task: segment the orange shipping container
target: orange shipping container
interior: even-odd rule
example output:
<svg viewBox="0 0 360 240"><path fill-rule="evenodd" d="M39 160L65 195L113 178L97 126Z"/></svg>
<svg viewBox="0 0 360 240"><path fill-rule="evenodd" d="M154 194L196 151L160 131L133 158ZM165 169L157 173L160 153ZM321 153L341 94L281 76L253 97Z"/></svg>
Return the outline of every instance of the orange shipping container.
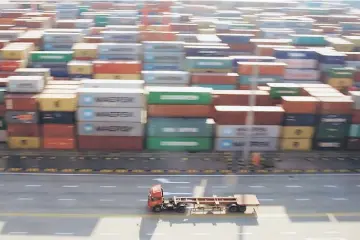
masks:
<svg viewBox="0 0 360 240"><path fill-rule="evenodd" d="M14 22L15 18L0 18L0 24L3 25L12 25L16 22L15 21Z"/></svg>
<svg viewBox="0 0 360 240"><path fill-rule="evenodd" d="M43 140L43 148L45 149L64 150L70 150L75 149L75 139L73 138L52 138L44 137Z"/></svg>
<svg viewBox="0 0 360 240"><path fill-rule="evenodd" d="M192 74L191 75L191 83L194 84L229 84L234 85L232 84L237 84L237 80L238 74L234 73L194 73Z"/></svg>
<svg viewBox="0 0 360 240"><path fill-rule="evenodd" d="M177 35L175 35L179 32L160 31L144 31L140 32L141 37L141 41L176 41L177 39Z"/></svg>
<svg viewBox="0 0 360 240"><path fill-rule="evenodd" d="M190 105L148 105L148 111L147 113L149 117L211 117L212 113L212 109L211 105L194 105L188 106Z"/></svg>
<svg viewBox="0 0 360 240"><path fill-rule="evenodd" d="M94 61L93 64L94 74L141 74L142 68L141 62L139 61Z"/></svg>
<svg viewBox="0 0 360 240"><path fill-rule="evenodd" d="M216 90L212 92L213 96L213 104L219 106L245 106L249 105L249 96L254 93L256 101L256 105L261 106L270 106L271 104L270 98L269 96L269 92L258 90L254 92L246 90Z"/></svg>
<svg viewBox="0 0 360 240"><path fill-rule="evenodd" d="M257 45L256 47L257 51L257 55L262 56L273 56L274 54L274 49L277 48L294 48L296 47L285 45Z"/></svg>
<svg viewBox="0 0 360 240"><path fill-rule="evenodd" d="M47 138L75 138L75 127L74 125L62 124L44 124L42 127L43 136Z"/></svg>
<svg viewBox="0 0 360 240"><path fill-rule="evenodd" d="M319 100L318 99L314 97L310 97L302 96L301 97L295 96L285 96L283 97L282 98L282 106L286 113L301 114L314 114L318 111L317 110L319 104Z"/></svg>
<svg viewBox="0 0 360 240"><path fill-rule="evenodd" d="M102 43L103 41L103 37L99 36L98 37L92 36L85 36L84 38L84 42L87 43Z"/></svg>
<svg viewBox="0 0 360 240"><path fill-rule="evenodd" d="M259 71L259 75L270 75L283 76L285 72L285 69L287 65L285 63L277 62L239 62L238 65L238 71L239 75L252 75L254 71L254 68L258 67Z"/></svg>

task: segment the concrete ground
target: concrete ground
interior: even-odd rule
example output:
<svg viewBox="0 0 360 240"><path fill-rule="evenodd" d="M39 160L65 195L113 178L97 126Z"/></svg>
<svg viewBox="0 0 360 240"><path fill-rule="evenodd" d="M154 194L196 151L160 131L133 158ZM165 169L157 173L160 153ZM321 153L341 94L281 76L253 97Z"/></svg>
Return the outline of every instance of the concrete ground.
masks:
<svg viewBox="0 0 360 240"><path fill-rule="evenodd" d="M0 240L45 240L49 239L70 240L126 239L134 240L189 239L203 239L246 240L256 239L297 240L358 240L360 232L360 175L299 175L217 176L163 176L69 175L23 174L0 174ZM212 215L166 214L156 215L147 211L146 206L148 188L155 183L162 183L166 196L202 196L207 195L227 196L236 193L252 193L257 195L261 204L257 215Z"/></svg>

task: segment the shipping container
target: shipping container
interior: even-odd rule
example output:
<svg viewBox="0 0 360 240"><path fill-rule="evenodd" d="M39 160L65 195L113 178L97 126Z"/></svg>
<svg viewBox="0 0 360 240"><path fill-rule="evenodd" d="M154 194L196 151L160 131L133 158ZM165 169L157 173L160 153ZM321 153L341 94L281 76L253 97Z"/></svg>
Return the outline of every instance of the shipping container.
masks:
<svg viewBox="0 0 360 240"><path fill-rule="evenodd" d="M317 121L317 115L311 114L292 114L291 112L289 115L286 111L284 115L283 126L314 126Z"/></svg>
<svg viewBox="0 0 360 240"><path fill-rule="evenodd" d="M93 70L95 74L141 74L142 68L141 62L137 61L94 61L93 64Z"/></svg>
<svg viewBox="0 0 360 240"><path fill-rule="evenodd" d="M281 128L280 126L274 125L257 125L250 127L251 126L241 125L217 125L216 128L216 137L221 138L245 138L249 136L253 137L276 138L280 136Z"/></svg>
<svg viewBox="0 0 360 240"><path fill-rule="evenodd" d="M313 144L313 149L316 150L322 150L337 151L342 150L345 148L346 140L344 139L316 139Z"/></svg>
<svg viewBox="0 0 360 240"><path fill-rule="evenodd" d="M281 139L280 145L280 149L284 151L310 151L312 148L312 139L310 138L306 139Z"/></svg>
<svg viewBox="0 0 360 240"><path fill-rule="evenodd" d="M31 124L35 124L39 122L39 117L38 112L19 111L7 111L5 115L5 119L8 124L12 123Z"/></svg>
<svg viewBox="0 0 360 240"><path fill-rule="evenodd" d="M36 99L37 95L33 94L6 94L5 99L6 110L23 111L36 111L37 109L37 103Z"/></svg>
<svg viewBox="0 0 360 240"><path fill-rule="evenodd" d="M248 106L249 104L249 96L252 94L256 95L255 96L255 105L262 106L270 106L271 104L269 94L268 92L259 90L254 91L246 90L233 90L225 91L222 90L218 91L213 91L212 93L213 99L213 103L214 105L223 106L227 106L231 105L238 106Z"/></svg>
<svg viewBox="0 0 360 240"><path fill-rule="evenodd" d="M40 137L41 135L40 125L36 124L31 124L13 123L9 123L7 127L8 136L11 137Z"/></svg>
<svg viewBox="0 0 360 240"><path fill-rule="evenodd" d="M132 89L130 88L140 89L144 88L144 85L145 81L141 80L125 80L127 81L122 80L118 80L98 79L84 79L79 82L81 88L127 88Z"/></svg>
<svg viewBox="0 0 360 240"><path fill-rule="evenodd" d="M311 59L314 60L318 60L318 54L316 51L309 49L289 49L279 48L275 48L274 51L274 57L278 59L302 59L307 60Z"/></svg>
<svg viewBox="0 0 360 240"><path fill-rule="evenodd" d="M356 110L360 109L360 91L349 91L349 95L350 95L353 101L353 109L357 109Z"/></svg>
<svg viewBox="0 0 360 240"><path fill-rule="evenodd" d="M144 134L144 124L139 122L138 123L128 122L78 122L77 127L78 135L99 136L143 136Z"/></svg>
<svg viewBox="0 0 360 240"><path fill-rule="evenodd" d="M151 117L194 117L205 118L212 117L213 111L212 113L212 109L213 109L211 105L148 105L147 112L148 116Z"/></svg>
<svg viewBox="0 0 360 240"><path fill-rule="evenodd" d="M72 60L73 58L73 51L34 51L30 53L30 58L32 62L55 62L53 63L60 62L68 62Z"/></svg>
<svg viewBox="0 0 360 240"><path fill-rule="evenodd" d="M7 124L4 117L0 117L0 130L6 130L7 128Z"/></svg>
<svg viewBox="0 0 360 240"><path fill-rule="evenodd" d="M247 143L249 147L248 149L251 151L261 152L276 151L278 150L278 138L271 138L267 137L259 138L255 137L250 139L244 138L215 138L215 145L214 147L215 151L226 151L224 152L233 151L243 151L246 146Z"/></svg>
<svg viewBox="0 0 360 240"><path fill-rule="evenodd" d="M39 149L41 144L41 141L39 137L8 137L8 147L11 149Z"/></svg>
<svg viewBox="0 0 360 240"><path fill-rule="evenodd" d="M43 124L75 124L75 113L73 112L65 112L55 111L51 111L49 112L40 112L40 123Z"/></svg>
<svg viewBox="0 0 360 240"><path fill-rule="evenodd" d="M212 103L211 89L207 88L195 87L146 87L146 91L148 91L148 95L147 100L148 104L157 104L168 105L172 104L181 105L208 105Z"/></svg>
<svg viewBox="0 0 360 240"><path fill-rule="evenodd" d="M283 96L282 99L282 106L286 113L287 114L314 114L316 113L318 108L319 102L315 97L299 96Z"/></svg>
<svg viewBox="0 0 360 240"><path fill-rule="evenodd" d="M185 60L185 53L183 52L144 52L143 55L143 61L146 63L175 63L183 65Z"/></svg>
<svg viewBox="0 0 360 240"><path fill-rule="evenodd" d="M42 146L44 149L55 150L74 150L76 147L76 141L74 138L58 137L44 137Z"/></svg>
<svg viewBox="0 0 360 240"><path fill-rule="evenodd" d="M270 97L274 99L281 99L282 96L299 96L300 94L300 87L298 84L290 83L269 83L267 84L270 88Z"/></svg>
<svg viewBox="0 0 360 240"><path fill-rule="evenodd" d="M72 75L92 75L93 73L93 66L92 62L88 61L83 61L73 60L69 62L68 61L67 67L68 73Z"/></svg>
<svg viewBox="0 0 360 240"><path fill-rule="evenodd" d="M306 126L287 126L282 128L281 138L298 139L303 139L312 138L314 134L314 127Z"/></svg>
<svg viewBox="0 0 360 240"><path fill-rule="evenodd" d="M347 150L354 150L359 151L360 149L360 138L348 138L347 143Z"/></svg>
<svg viewBox="0 0 360 240"><path fill-rule="evenodd" d="M0 130L0 142L7 142L8 138L8 132L5 130Z"/></svg>
<svg viewBox="0 0 360 240"><path fill-rule="evenodd" d="M222 84L227 85L225 84L231 85L235 85L237 82L238 74L234 73L192 73L191 76L191 84Z"/></svg>
<svg viewBox="0 0 360 240"><path fill-rule="evenodd" d="M319 70L309 69L294 69L287 68L284 72L284 79L290 81L299 81L303 82L308 81L318 81L320 78L320 72Z"/></svg>
<svg viewBox="0 0 360 240"><path fill-rule="evenodd" d="M349 131L349 124L339 123L321 123L317 128L316 135L316 139L339 139L343 138L347 136Z"/></svg>
<svg viewBox="0 0 360 240"><path fill-rule="evenodd" d="M95 74L94 73L93 78L97 80L101 79L108 80L114 79L115 80L141 80L141 74Z"/></svg>
<svg viewBox="0 0 360 240"><path fill-rule="evenodd" d="M7 91L9 92L16 93L37 93L41 92L44 88L45 84L45 80L44 77L40 76L9 76L8 79Z"/></svg>
<svg viewBox="0 0 360 240"><path fill-rule="evenodd" d="M231 58L227 57L186 57L186 69L232 69L232 62Z"/></svg>
<svg viewBox="0 0 360 240"><path fill-rule="evenodd" d="M320 109L319 113L322 114L351 114L352 110L353 103L354 103L350 98L346 97L317 97L320 102Z"/></svg>
<svg viewBox="0 0 360 240"><path fill-rule="evenodd" d="M182 71L142 71L142 75L144 80L146 84L184 84L184 85L189 83L189 79L190 77L188 72Z"/></svg>
<svg viewBox="0 0 360 240"><path fill-rule="evenodd" d="M212 148L212 138L196 137L148 137L146 140L146 148L149 150L172 151L188 151L192 152L205 151L210 151Z"/></svg>
<svg viewBox="0 0 360 240"><path fill-rule="evenodd" d="M79 86L77 83L76 85L74 84L64 85L66 84L56 84L50 83L50 84L48 83L45 88L45 90L50 90L48 89L55 90L74 90L75 93L76 91L79 87ZM50 81L53 82L55 81Z"/></svg>
<svg viewBox="0 0 360 240"><path fill-rule="evenodd" d="M75 125L69 124L43 124L42 127L42 133L44 138L75 138Z"/></svg>
<svg viewBox="0 0 360 240"><path fill-rule="evenodd" d="M75 94L41 94L37 96L37 97L39 104L39 108L41 111L45 111L49 112L54 111L68 112L72 112L76 111L77 107L77 95Z"/></svg>
<svg viewBox="0 0 360 240"><path fill-rule="evenodd" d="M286 64L285 63L273 62L238 62L238 71L239 75L253 75L254 71L254 68L258 68L258 74L261 75L270 75L283 76L285 73Z"/></svg>
<svg viewBox="0 0 360 240"><path fill-rule="evenodd" d="M213 133L214 123L213 119L199 118L149 118L147 124L147 136L150 137L212 137Z"/></svg>
<svg viewBox="0 0 360 240"><path fill-rule="evenodd" d="M78 88L78 106L87 107L145 107L145 101L144 90L140 89L128 89L118 88L114 89L106 88Z"/></svg>
<svg viewBox="0 0 360 240"><path fill-rule="evenodd" d="M108 151L118 151L122 150L131 151L140 151L144 148L143 144L144 138L142 137L125 137L105 136L78 136L78 148L81 150L88 150L95 151L93 150Z"/></svg>
<svg viewBox="0 0 360 240"><path fill-rule="evenodd" d="M142 108L122 108L92 107L94 108L88 107L80 107L77 112L77 121L81 121L104 122L145 122L146 116L146 111Z"/></svg>

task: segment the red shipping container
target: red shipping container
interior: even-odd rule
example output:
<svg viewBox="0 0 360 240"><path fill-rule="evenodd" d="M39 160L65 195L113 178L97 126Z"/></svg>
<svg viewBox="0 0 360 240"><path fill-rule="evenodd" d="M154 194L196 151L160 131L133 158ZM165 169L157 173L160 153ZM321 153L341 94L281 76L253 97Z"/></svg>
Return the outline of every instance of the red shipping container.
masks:
<svg viewBox="0 0 360 240"><path fill-rule="evenodd" d="M75 127L74 125L62 124L43 124L42 129L43 136L46 138L75 138Z"/></svg>
<svg viewBox="0 0 360 240"><path fill-rule="evenodd" d="M16 70L18 68L24 67L24 61L20 60L1 60L0 63L0 71L5 72L12 72Z"/></svg>
<svg viewBox="0 0 360 240"><path fill-rule="evenodd" d="M177 39L177 33L179 32L157 31L143 31L141 32L140 33L141 37L141 41L176 41Z"/></svg>
<svg viewBox="0 0 360 240"><path fill-rule="evenodd" d="M38 107L36 99L36 94L7 94L5 97L5 102L6 108L7 110L20 111L37 111Z"/></svg>
<svg viewBox="0 0 360 240"><path fill-rule="evenodd" d="M104 150L102 151L116 150L139 151L143 150L144 141L144 137L125 137L105 136L78 136L78 143L79 149L84 150Z"/></svg>
<svg viewBox="0 0 360 240"><path fill-rule="evenodd" d="M3 117L5 114L6 110L6 106L3 104L1 104L0 107L0 117Z"/></svg>
<svg viewBox="0 0 360 240"><path fill-rule="evenodd" d="M7 128L8 136L18 137L16 136L23 137L37 137L41 136L40 127L40 125L36 124L7 124Z"/></svg>
<svg viewBox="0 0 360 240"><path fill-rule="evenodd" d="M64 150L71 150L76 148L75 145L75 139L73 138L52 138L44 137L43 140L43 148L45 149Z"/></svg>
<svg viewBox="0 0 360 240"><path fill-rule="evenodd" d="M97 74L141 74L142 69L142 65L140 61L94 61L93 64L94 73Z"/></svg>

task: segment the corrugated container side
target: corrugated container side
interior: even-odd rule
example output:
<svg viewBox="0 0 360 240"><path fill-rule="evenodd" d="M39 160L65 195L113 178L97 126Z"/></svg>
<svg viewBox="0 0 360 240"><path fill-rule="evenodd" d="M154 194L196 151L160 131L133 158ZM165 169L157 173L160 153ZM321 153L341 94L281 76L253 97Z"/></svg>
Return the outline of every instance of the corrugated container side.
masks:
<svg viewBox="0 0 360 240"><path fill-rule="evenodd" d="M212 109L213 109L211 105L190 105L192 106L186 105L148 105L147 111L149 111L147 113L149 117L194 117L207 118L212 117Z"/></svg>
<svg viewBox="0 0 360 240"><path fill-rule="evenodd" d="M6 122L9 123L14 123L31 124L35 124L39 122L39 116L38 112L19 111L7 111L5 115Z"/></svg>
<svg viewBox="0 0 360 240"><path fill-rule="evenodd" d="M78 145L79 149L86 150L96 150L105 151L114 150L139 151L143 150L143 141L144 141L143 137L125 137L103 136L78 136Z"/></svg>
<svg viewBox="0 0 360 240"><path fill-rule="evenodd" d="M177 151L195 151L193 152L202 151L208 151L212 149L212 138L184 137L148 137L146 140L146 146L148 150Z"/></svg>
<svg viewBox="0 0 360 240"><path fill-rule="evenodd" d="M75 127L74 125L66 124L43 124L42 127L42 133L44 138L75 138Z"/></svg>
<svg viewBox="0 0 360 240"><path fill-rule="evenodd" d="M42 147L45 149L58 150L72 150L76 148L76 140L73 138L64 138L44 137L43 139L43 143Z"/></svg>
<svg viewBox="0 0 360 240"><path fill-rule="evenodd" d="M127 122L129 123L109 122L79 122L77 126L78 134L78 135L101 136L135 136L135 137L144 135L144 124L140 123L133 123Z"/></svg>
<svg viewBox="0 0 360 240"><path fill-rule="evenodd" d="M242 125L217 125L216 128L216 137L223 138L240 138L247 137L249 133L253 137L275 138L280 137L281 127L276 125L261 125L253 126L251 129L251 133L250 131L250 127Z"/></svg>
<svg viewBox="0 0 360 240"><path fill-rule="evenodd" d="M8 137L8 145L10 149L39 149L41 144L41 139L38 137Z"/></svg>
<svg viewBox="0 0 360 240"><path fill-rule="evenodd" d="M214 147L216 151L240 151L244 150L247 141L246 138L215 138L215 145ZM259 151L263 152L272 151L276 151L278 148L278 138L268 138L264 137L266 138L251 138L250 143L249 149L252 151Z"/></svg>
<svg viewBox="0 0 360 240"><path fill-rule="evenodd" d="M40 137L41 133L40 129L40 125L36 124L27 124L15 123L11 123L13 124L8 124L7 132L9 137Z"/></svg>
<svg viewBox="0 0 360 240"><path fill-rule="evenodd" d="M280 148L281 150L288 151L310 151L312 147L312 139L310 138L306 139L281 139Z"/></svg>

